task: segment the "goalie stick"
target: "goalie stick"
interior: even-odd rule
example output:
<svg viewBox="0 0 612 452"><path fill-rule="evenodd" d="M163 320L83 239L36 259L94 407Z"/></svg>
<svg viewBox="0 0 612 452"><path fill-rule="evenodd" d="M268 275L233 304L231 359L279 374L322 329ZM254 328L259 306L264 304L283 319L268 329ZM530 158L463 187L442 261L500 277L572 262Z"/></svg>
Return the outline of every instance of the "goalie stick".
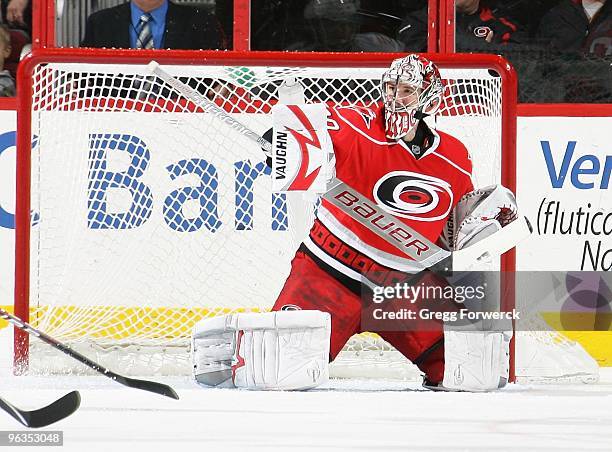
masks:
<svg viewBox="0 0 612 452"><path fill-rule="evenodd" d="M78 391L72 391L59 399L44 407L34 410L29 411L20 409L10 403L4 399L0 397L0 408L5 411L23 425L30 428L38 428L47 426L63 419L69 416L79 408L81 399Z"/></svg>
<svg viewBox="0 0 612 452"><path fill-rule="evenodd" d="M338 179L333 179L330 184L332 188L321 196L418 263L425 269L431 269L434 265L437 269L447 272L453 269L468 270L479 262L500 255L513 248L521 241L531 234L532 228L526 217L520 217L497 232L467 248L452 252L439 247L406 224L379 208L372 202L343 182ZM272 156L272 146L270 142L232 117L222 109L198 92L166 72L157 62L152 61L148 64L147 69L181 94L226 124L234 130L255 142L263 149L267 156ZM376 212L372 217L384 216L394 219L406 239L403 243L370 224L352 205L365 207Z"/></svg>
<svg viewBox="0 0 612 452"><path fill-rule="evenodd" d="M179 397L173 389L167 385L153 381L130 378L113 372L97 363L46 334L36 329L19 318L0 308L0 317L6 320L18 328L39 339L96 371L120 384L133 388L155 393L175 399L179 399Z"/></svg>

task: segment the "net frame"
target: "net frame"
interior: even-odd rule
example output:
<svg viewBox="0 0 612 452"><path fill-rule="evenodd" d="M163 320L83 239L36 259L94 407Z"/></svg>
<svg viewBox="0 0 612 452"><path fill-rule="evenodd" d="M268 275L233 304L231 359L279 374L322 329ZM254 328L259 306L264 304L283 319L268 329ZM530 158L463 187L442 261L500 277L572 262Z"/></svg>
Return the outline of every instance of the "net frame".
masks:
<svg viewBox="0 0 612 452"><path fill-rule="evenodd" d="M34 52L21 66L19 74L20 86L25 88L20 91L18 110L19 133L18 131L16 234L15 313L27 321L30 317L29 295L30 285L30 199L31 149L32 79L36 65L50 62L61 63L91 64L102 61L109 64L133 64L146 65L152 58L164 65L197 65L203 62L209 65L253 66L318 67L343 68L352 66L384 68L395 58L404 55L390 54L308 54L273 52L244 53L239 52L98 50L76 49L49 49ZM501 113L502 117L501 144L503 150L501 183L513 190L516 184L515 165L516 115L516 76L511 66L500 57L491 55L428 55L440 68L475 69L492 69L501 77L502 94ZM26 370L28 359L28 336L16 331L15 340L15 364L18 371ZM503 259L502 268L509 271L514 270L514 252L508 252Z"/></svg>

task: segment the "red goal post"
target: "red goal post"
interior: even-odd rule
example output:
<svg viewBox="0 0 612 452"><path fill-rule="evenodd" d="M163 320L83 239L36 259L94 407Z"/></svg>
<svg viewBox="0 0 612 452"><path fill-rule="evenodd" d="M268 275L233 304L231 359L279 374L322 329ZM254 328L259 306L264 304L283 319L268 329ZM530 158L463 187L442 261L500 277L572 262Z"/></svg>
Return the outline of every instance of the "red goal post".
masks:
<svg viewBox="0 0 612 452"><path fill-rule="evenodd" d="M255 162L258 151L183 100L166 92L146 71L146 65L153 59L209 96L218 86L230 92L215 100L227 112L247 121L259 134L267 129L269 107L277 100L275 90L284 78L291 77L304 83L307 102L377 103L380 74L398 54L347 54L262 52L42 49L33 52L19 67L15 282L15 314L48 333L76 347L91 347L90 341L138 355L144 347L161 347L163 356L176 344L182 347L193 323L203 316L239 310L263 310L272 305L290 258L307 228L294 226L295 218L307 219L292 200L271 197L262 183L263 171ZM510 64L499 56L467 54L427 55L438 65L445 80L447 98L437 124L462 140L471 152L482 183L501 183L515 191L517 78ZM24 370L33 355L27 336L15 331L15 369ZM514 252L505 254L499 268L514 271ZM128 148L130 171L120 172ZM142 366L148 366L158 358L147 358ZM109 154L120 155L112 163ZM161 154L163 163L153 162Z"/></svg>

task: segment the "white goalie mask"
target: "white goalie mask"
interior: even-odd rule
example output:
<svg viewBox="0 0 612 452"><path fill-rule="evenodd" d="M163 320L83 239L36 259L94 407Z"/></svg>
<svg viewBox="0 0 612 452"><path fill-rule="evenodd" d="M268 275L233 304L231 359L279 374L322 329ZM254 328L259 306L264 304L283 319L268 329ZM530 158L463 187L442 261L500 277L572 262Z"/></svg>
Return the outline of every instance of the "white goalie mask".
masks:
<svg viewBox="0 0 612 452"><path fill-rule="evenodd" d="M380 89L384 105L386 135L389 139L398 140L406 135L417 126L420 119L425 116L435 114L441 105L444 87L437 67L429 60L419 55L411 54L407 56L393 61L390 67L382 76Z"/></svg>

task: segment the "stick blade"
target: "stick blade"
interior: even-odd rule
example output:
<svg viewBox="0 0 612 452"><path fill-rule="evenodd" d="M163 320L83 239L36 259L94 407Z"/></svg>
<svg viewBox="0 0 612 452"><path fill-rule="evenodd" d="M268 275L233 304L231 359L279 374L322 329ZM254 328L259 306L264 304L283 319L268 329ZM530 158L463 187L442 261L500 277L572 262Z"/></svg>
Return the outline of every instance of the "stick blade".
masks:
<svg viewBox="0 0 612 452"><path fill-rule="evenodd" d="M78 391L72 391L49 405L39 409L30 411L22 410L0 398L0 407L6 411L24 426L32 428L38 428L47 426L63 419L69 416L79 408L81 399Z"/></svg>
<svg viewBox="0 0 612 452"><path fill-rule="evenodd" d="M48 406L31 412L30 415L29 427L35 428L42 427L52 424L69 416L75 412L80 407L81 398L78 391L72 391Z"/></svg>
<svg viewBox="0 0 612 452"><path fill-rule="evenodd" d="M178 400L179 398L178 394L169 386L165 384L147 380L141 380L132 378L124 377L116 378L116 381L125 385L132 388L139 389L150 392L159 394L173 399Z"/></svg>

